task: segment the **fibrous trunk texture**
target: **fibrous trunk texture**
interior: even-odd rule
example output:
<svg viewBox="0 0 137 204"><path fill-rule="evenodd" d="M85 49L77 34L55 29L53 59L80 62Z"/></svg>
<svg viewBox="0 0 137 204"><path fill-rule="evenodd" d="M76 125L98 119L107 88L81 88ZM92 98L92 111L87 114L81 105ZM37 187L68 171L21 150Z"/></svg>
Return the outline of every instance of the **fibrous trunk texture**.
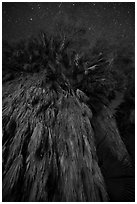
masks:
<svg viewBox="0 0 137 204"><path fill-rule="evenodd" d="M100 167L105 180L110 200L115 201L124 201L134 201L135 199L134 194L135 196L135 181L134 168L132 165L131 159L127 151L126 147L121 138L117 127L115 119L110 110L108 107L104 106L99 114L92 118L92 123L94 131L95 137L95 142L97 151L97 155L99 160L99 165Z"/></svg>
<svg viewBox="0 0 137 204"><path fill-rule="evenodd" d="M22 77L6 84L3 88L3 201L87 201L107 201L108 199L104 180L98 164L94 139L94 133L90 122L92 114L86 104L80 102L77 96L64 84L56 82L52 83L46 81L42 75L35 74L31 77Z"/></svg>

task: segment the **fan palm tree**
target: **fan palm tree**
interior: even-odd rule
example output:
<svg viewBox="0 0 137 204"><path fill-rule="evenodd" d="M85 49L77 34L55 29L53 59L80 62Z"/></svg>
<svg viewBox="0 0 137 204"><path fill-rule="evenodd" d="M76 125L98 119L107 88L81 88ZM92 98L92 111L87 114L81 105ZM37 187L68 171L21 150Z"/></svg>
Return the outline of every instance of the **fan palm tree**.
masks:
<svg viewBox="0 0 137 204"><path fill-rule="evenodd" d="M71 41L65 38L59 40L54 36L48 36L42 32L39 48L39 52L43 53L42 58L43 69L36 73L31 72L30 74L24 73L10 83L4 83L3 88L3 162L3 201L94 201L134 201L134 170L131 163L129 155L121 138L113 115L109 107L109 95L115 88L115 80L110 68L110 64L104 56L98 55L92 59L84 57L82 53L77 53L75 50L73 59L67 51ZM70 74L66 71L67 67L64 62L64 55L69 63L70 69Z"/></svg>
<svg viewBox="0 0 137 204"><path fill-rule="evenodd" d="M6 87L6 92L4 89L3 110L3 201L107 201L108 198L103 177L97 162L97 158L93 131L89 119L89 110L86 104L80 102L75 93L70 89L68 84L62 78L58 79L54 78L52 74L44 76L42 80L43 73L38 75L34 75L29 81L25 77L17 80L13 87ZM11 93L11 99L8 102L5 94Z"/></svg>

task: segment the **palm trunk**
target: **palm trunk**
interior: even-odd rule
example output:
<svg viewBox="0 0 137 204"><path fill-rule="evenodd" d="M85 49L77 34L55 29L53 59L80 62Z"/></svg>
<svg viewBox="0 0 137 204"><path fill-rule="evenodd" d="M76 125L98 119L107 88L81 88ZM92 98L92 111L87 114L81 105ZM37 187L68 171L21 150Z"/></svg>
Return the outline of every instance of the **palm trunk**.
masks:
<svg viewBox="0 0 137 204"><path fill-rule="evenodd" d="M134 184L135 179L134 174L134 168L132 167L130 157L122 140L119 134L119 132L114 118L111 113L110 109L105 106L104 106L101 112L98 116L94 116L92 119L92 124L94 128L95 134L97 153L99 160L99 165L101 169L103 175L105 179L106 184L109 196L111 201L134 201L134 191L135 187Z"/></svg>
<svg viewBox="0 0 137 204"><path fill-rule="evenodd" d="M24 78L14 81L12 86L7 84L4 88L3 101L3 201L72 201L107 201L108 198L103 177L97 162L97 158L93 132L88 115L83 108L83 104L78 99L73 92L71 94L69 91L65 90L58 84L56 91L52 88L53 86L42 83L42 75L35 74L32 78L26 79ZM7 101L7 99L10 93L10 97Z"/></svg>

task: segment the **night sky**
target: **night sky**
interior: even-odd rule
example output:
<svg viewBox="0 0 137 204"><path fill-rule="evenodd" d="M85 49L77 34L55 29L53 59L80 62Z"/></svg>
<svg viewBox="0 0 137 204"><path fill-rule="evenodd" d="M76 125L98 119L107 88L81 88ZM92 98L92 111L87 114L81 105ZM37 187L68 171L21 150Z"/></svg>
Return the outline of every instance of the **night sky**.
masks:
<svg viewBox="0 0 137 204"><path fill-rule="evenodd" d="M46 2L40 2L36 3L30 2L10 2L3 2L2 5L2 16L3 40L14 41L18 40L22 38L27 38L32 35L37 35L40 30L52 30L53 25L57 18L65 18L72 19L77 22L87 27L88 31L88 37L91 42L95 42L96 39L101 38L106 38L113 42L123 40L134 45L135 35L135 3L130 2L130 3L125 2L121 3L117 2L114 3L110 2L109 3L105 2L104 3L90 2L85 3L81 2L80 3L76 2L75 3L71 2L70 3L64 2L63 3L59 2L50 3Z"/></svg>

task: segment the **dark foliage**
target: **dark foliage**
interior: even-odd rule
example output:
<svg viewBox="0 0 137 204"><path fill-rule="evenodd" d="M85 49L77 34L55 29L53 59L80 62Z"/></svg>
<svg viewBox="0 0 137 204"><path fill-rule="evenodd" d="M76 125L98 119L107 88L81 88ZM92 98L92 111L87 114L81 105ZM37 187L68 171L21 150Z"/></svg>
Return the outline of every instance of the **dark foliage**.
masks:
<svg viewBox="0 0 137 204"><path fill-rule="evenodd" d="M3 45L3 114L2 118L3 136L3 201L134 201L134 171L130 157L133 153L130 150L128 139L129 135L134 137L134 133L131 131L134 119L134 68L132 54L128 52L124 54L120 48L115 48L104 41L98 41L92 49L86 44L86 30L81 27L73 27L59 23L52 34L41 32L38 38L34 37L26 41L22 41L11 46L4 42ZM112 105L112 101L117 100L117 93L122 94L124 102L117 108L121 101ZM125 127L129 127L128 131Z"/></svg>

